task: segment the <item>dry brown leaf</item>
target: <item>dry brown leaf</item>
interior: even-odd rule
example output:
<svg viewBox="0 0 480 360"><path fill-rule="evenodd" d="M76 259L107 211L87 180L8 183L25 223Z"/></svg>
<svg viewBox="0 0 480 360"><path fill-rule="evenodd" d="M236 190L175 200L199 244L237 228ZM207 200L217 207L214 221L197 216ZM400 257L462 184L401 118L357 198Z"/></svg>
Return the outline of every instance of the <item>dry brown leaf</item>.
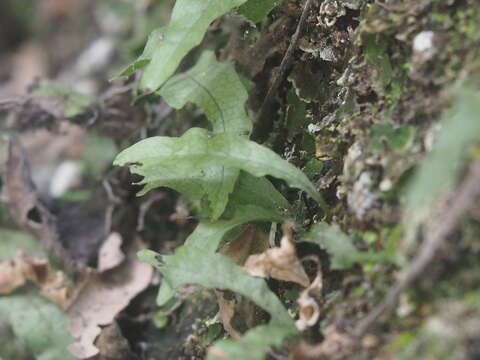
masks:
<svg viewBox="0 0 480 360"><path fill-rule="evenodd" d="M102 245L99 251L97 271L101 273L114 268L121 264L125 259L125 255L122 251L121 248L123 240L119 233L113 232L108 237Z"/></svg>
<svg viewBox="0 0 480 360"><path fill-rule="evenodd" d="M70 325L70 331L73 335L77 334L77 339L76 342L68 346L68 350L75 356L81 359L85 359L96 355L99 353L99 349L94 345L96 339L101 332L101 328L98 326L92 326L85 329L83 333L81 333L77 330L77 333L74 334L72 326L79 330L82 326L81 322L79 319L78 322Z"/></svg>
<svg viewBox="0 0 480 360"><path fill-rule="evenodd" d="M324 341L318 345L310 345L303 341L291 352L290 356L292 360L303 360L326 359L337 360L354 358L355 348L356 344L348 334L340 332L334 325L329 325L324 331Z"/></svg>
<svg viewBox="0 0 480 360"><path fill-rule="evenodd" d="M17 266L15 262L9 259L7 259L0 262L0 295L6 295L11 293L17 288L22 286L26 283L26 279L22 271L22 269Z"/></svg>
<svg viewBox="0 0 480 360"><path fill-rule="evenodd" d="M14 260L5 260L0 263L0 294L9 294L19 287L24 285L27 280L32 282L40 288L42 296L54 302L64 309L67 309L72 299L73 292L71 287L67 284L64 273L53 269L47 260L35 258L28 255L19 250Z"/></svg>
<svg viewBox="0 0 480 360"><path fill-rule="evenodd" d="M268 237L261 229L254 225L249 225L241 234L219 250L220 253L230 258L238 265L243 265L250 255L262 252L268 247Z"/></svg>
<svg viewBox="0 0 480 360"><path fill-rule="evenodd" d="M10 74L10 80L7 84L1 91L1 96L9 96L22 94L34 83L36 79L41 78L46 76L48 72L48 55L46 50L39 42L33 41L29 41L21 44L23 45L15 51L15 54L12 59L12 64L14 65Z"/></svg>
<svg viewBox="0 0 480 360"><path fill-rule="evenodd" d="M13 219L22 227L40 239L43 247L56 255L67 265L83 268L97 259L98 250L107 235L106 228L106 213L105 204L96 199L92 199L92 203L88 202L63 202L59 200L47 199L39 193L31 177L29 163L25 152L18 139L11 137L8 143L8 156L6 170L6 187L9 203L9 209Z"/></svg>
<svg viewBox="0 0 480 360"><path fill-rule="evenodd" d="M299 304L299 318L295 324L298 329L302 331L309 327L313 326L318 320L320 313L320 309L317 299L321 296L322 286L322 274L319 272L314 280L309 287L302 292L296 302Z"/></svg>
<svg viewBox="0 0 480 360"><path fill-rule="evenodd" d="M248 273L254 276L265 278L274 278L278 280L289 281L297 283L305 287L309 286L310 282L308 277L301 263L296 254L296 250L291 231L292 224L285 224L283 227L284 234L281 240L280 247L269 249L258 255L251 255L247 260L245 264L245 268Z"/></svg>
<svg viewBox="0 0 480 360"><path fill-rule="evenodd" d="M153 273L153 267L137 259L136 253L143 247L139 239L136 244L130 248L126 255L126 260L113 271L99 274L93 274L81 291L68 311L71 332L77 341L68 348L76 356L83 359L96 355L100 352L93 343L101 330L100 326L111 324L117 314L125 308L135 296L146 288L150 283Z"/></svg>
<svg viewBox="0 0 480 360"><path fill-rule="evenodd" d="M227 256L239 265L243 265L249 256L252 254L264 251L268 246L268 237L261 229L254 225L249 225L239 236L223 247L218 251L223 255ZM232 338L236 339L240 338L245 329L246 324L239 324L234 318L241 318L246 321L248 317L244 312L247 308L250 314L254 306L253 302L250 307L246 304L242 307L237 302L230 292L216 290L216 294L219 306L219 313L225 330Z"/></svg>
<svg viewBox="0 0 480 360"><path fill-rule="evenodd" d="M57 271L52 273L50 279L46 283L41 286L41 295L57 304L65 310L69 307L74 296L74 292L70 286L66 282L66 280L63 272Z"/></svg>
<svg viewBox="0 0 480 360"><path fill-rule="evenodd" d="M21 226L27 229L37 237L41 239L45 248L54 250L60 258L63 253L63 249L58 245L56 229L56 218L48 209L40 198L31 177L29 164L26 154L17 138L11 137L8 143L8 156L6 170L6 186L9 202L9 209L13 219Z"/></svg>
<svg viewBox="0 0 480 360"><path fill-rule="evenodd" d="M133 354L131 350L128 342L123 335L116 321L115 320L112 324L102 329L100 334L95 344L98 347L101 359L110 360L128 360L137 359L137 357Z"/></svg>
<svg viewBox="0 0 480 360"><path fill-rule="evenodd" d="M243 335L238 331L236 330L232 323L236 310L236 303L235 299L228 299L225 291L215 291L218 300L219 312L222 322L224 328L227 333L234 339L238 339Z"/></svg>

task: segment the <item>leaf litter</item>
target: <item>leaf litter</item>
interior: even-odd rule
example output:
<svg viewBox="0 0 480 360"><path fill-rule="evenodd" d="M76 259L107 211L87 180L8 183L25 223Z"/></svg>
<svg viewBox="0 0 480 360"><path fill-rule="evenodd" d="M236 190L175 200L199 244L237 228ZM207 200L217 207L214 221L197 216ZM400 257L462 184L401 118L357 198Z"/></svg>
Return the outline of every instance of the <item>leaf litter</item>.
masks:
<svg viewBox="0 0 480 360"><path fill-rule="evenodd" d="M299 318L295 324L298 330L303 331L309 327L311 327L316 324L320 316L320 307L319 303L321 302L323 283L323 278L321 272L318 272L317 276L307 288L303 290L297 300L299 307L298 314Z"/></svg>
<svg viewBox="0 0 480 360"><path fill-rule="evenodd" d="M280 247L269 249L258 255L252 255L246 260L245 269L248 273L254 276L266 278L273 278L278 280L294 282L308 288L310 281L305 271L300 260L298 259L295 248L292 231L292 223L287 223L282 226L283 232L283 236L280 243Z"/></svg>
<svg viewBox="0 0 480 360"><path fill-rule="evenodd" d="M68 311L71 332L77 341L69 347L70 351L78 357L83 359L96 355L99 351L94 344L95 339L100 333L101 327L112 323L116 315L126 307L134 297L148 286L152 280L153 270L151 266L139 260L136 255L143 245L138 238L127 253L125 262L112 271L100 274L96 273L89 274L85 284Z"/></svg>
<svg viewBox="0 0 480 360"><path fill-rule="evenodd" d="M218 300L219 312L222 323L225 330L233 339L239 339L246 330L253 327L262 318L251 314L259 313L252 301L235 296L234 292L217 290L215 292ZM268 247L268 237L262 229L252 224L247 226L245 230L238 236L221 248L219 252L233 260L238 265L243 266L249 257L264 250Z"/></svg>
<svg viewBox="0 0 480 360"><path fill-rule="evenodd" d="M35 235L47 251L52 251L70 271L76 272L77 281L72 282L64 271L56 270L47 259L34 257L18 251L14 259L3 259L0 263L0 293L4 295L17 293L28 281L39 287L39 294L66 311L70 330L75 342L69 345L69 349L77 358L88 358L100 352L94 344L97 337L101 332L101 327L111 324L119 312L123 310L135 296L151 284L153 270L151 266L138 260L136 254L143 246L140 238L130 244L123 244L123 238L118 232L112 232L106 237L105 215L94 220L89 228L85 220L92 217L92 207L78 208L76 204L56 205L55 201L40 195L31 179L30 171L24 150L16 139L11 139L8 145L7 178L7 190L13 216L17 222ZM65 227L65 216L70 217L69 224L82 228ZM93 269L90 264L96 264ZM83 241L84 237L90 240ZM59 205L63 211L58 210Z"/></svg>
<svg viewBox="0 0 480 360"><path fill-rule="evenodd" d="M63 272L54 270L47 260L32 257L19 250L14 259L5 259L0 262L0 295L7 295L13 293L15 290L24 285L29 281L36 285L40 288L40 294L47 299L55 303L65 310L68 308L73 297L73 289Z"/></svg>

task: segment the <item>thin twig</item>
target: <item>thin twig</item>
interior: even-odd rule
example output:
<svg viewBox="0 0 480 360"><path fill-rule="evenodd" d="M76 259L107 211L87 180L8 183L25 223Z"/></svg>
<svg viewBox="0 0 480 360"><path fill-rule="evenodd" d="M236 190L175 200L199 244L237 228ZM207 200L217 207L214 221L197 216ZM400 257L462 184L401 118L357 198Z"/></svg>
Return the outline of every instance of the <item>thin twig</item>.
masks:
<svg viewBox="0 0 480 360"><path fill-rule="evenodd" d="M19 105L20 101L18 100L21 98L17 97L10 97L8 98L0 98L0 111L10 110L10 109L15 107Z"/></svg>
<svg viewBox="0 0 480 360"><path fill-rule="evenodd" d="M457 191L453 192L449 199L441 209L440 216L428 230L425 239L420 248L418 255L413 259L411 264L405 270L397 283L384 298L380 305L371 311L357 326L354 330L353 335L358 338L362 337L381 315L391 310L397 302L399 295L415 281L420 277L420 276L433 261L439 249L443 247L449 235L456 229L464 215L474 206L476 199L480 194L480 161L476 161L471 167L469 172L465 179L459 187Z"/></svg>
<svg viewBox="0 0 480 360"><path fill-rule="evenodd" d="M153 204L158 201L166 198L166 194L165 192L161 192L148 197L147 200L140 205L139 213L137 219L137 226L136 230L139 232L144 230L145 226L145 217L148 212Z"/></svg>
<svg viewBox="0 0 480 360"><path fill-rule="evenodd" d="M293 59L293 53L297 46L299 38L303 31L309 11L313 3L313 0L306 0L306 2L299 21L294 34L292 38L288 48L283 58L277 73L271 86L269 89L260 109L257 116L257 119L262 119L271 102L284 78L286 70L290 67Z"/></svg>

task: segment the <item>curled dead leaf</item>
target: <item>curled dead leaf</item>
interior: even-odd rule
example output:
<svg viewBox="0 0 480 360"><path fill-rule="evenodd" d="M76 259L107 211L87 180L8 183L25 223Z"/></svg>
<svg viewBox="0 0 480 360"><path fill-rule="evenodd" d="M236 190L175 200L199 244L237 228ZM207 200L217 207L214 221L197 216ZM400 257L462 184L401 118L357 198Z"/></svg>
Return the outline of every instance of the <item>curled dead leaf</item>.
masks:
<svg viewBox="0 0 480 360"><path fill-rule="evenodd" d="M255 320L251 318L251 314L256 312L254 303L245 299L239 303L235 297L231 292L216 290L216 294L219 306L219 312L225 331L234 339L239 339L246 330L254 325ZM254 225L249 225L241 234L219 250L220 253L227 256L239 265L243 265L249 256L256 253L264 251L268 246L268 237L262 229Z"/></svg>
<svg viewBox="0 0 480 360"><path fill-rule="evenodd" d="M25 228L42 240L43 244L46 249L52 250L59 256L63 255L63 249L59 246L57 241L58 235L55 231L56 225L56 218L47 208L44 203L39 197L35 186L31 178L29 164L25 152L16 138L10 138L8 142L8 157L6 167L6 186L9 202L9 209L15 221L21 226Z"/></svg>
<svg viewBox="0 0 480 360"><path fill-rule="evenodd" d="M68 202L43 196L38 192L32 180L26 154L17 138L11 137L8 142L8 155L5 180L10 212L13 218L20 226L39 238L44 248L57 256L67 265L81 268L95 263L97 258L98 250L107 235L106 216L105 204L95 199L90 203Z"/></svg>
<svg viewBox="0 0 480 360"><path fill-rule="evenodd" d="M57 304L64 309L68 308L73 297L73 290L67 283L64 273L53 269L47 260L35 258L28 255L19 250L14 260L5 260L0 263L0 294L6 295L11 293L19 287L24 285L28 281L30 281L39 287L41 291L41 295Z"/></svg>
<svg viewBox="0 0 480 360"><path fill-rule="evenodd" d="M100 334L95 344L99 349L100 357L103 359L128 360L133 360L138 358L132 353L129 344L127 340L123 335L119 326L115 320L112 324L102 329Z"/></svg>
<svg viewBox="0 0 480 360"><path fill-rule="evenodd" d="M121 248L123 241L122 237L119 233L113 232L108 237L105 241L100 248L98 256L98 263L97 268L100 273L114 268L121 264L125 260L125 255L122 251Z"/></svg>
<svg viewBox="0 0 480 360"><path fill-rule="evenodd" d="M251 255L247 260L245 264L245 270L253 276L265 278L273 278L279 280L295 282L305 287L309 287L310 281L300 261L297 256L291 228L292 224L284 224L283 229L284 234L281 240L280 247L269 249L258 255Z"/></svg>
<svg viewBox="0 0 480 360"><path fill-rule="evenodd" d="M249 225L241 234L223 247L218 251L223 255L227 256L231 259L238 265L243 265L250 255L262 252L263 251L268 248L268 236L258 227L254 225Z"/></svg>
<svg viewBox="0 0 480 360"><path fill-rule="evenodd" d="M153 273L153 268L137 258L136 254L143 246L142 242L138 239L132 247L127 251L125 261L114 270L102 273L92 273L81 291L68 311L71 332L77 341L68 348L76 356L82 359L97 355L100 351L93 343L101 331L101 326L111 324L117 314L125 308L136 295L142 291L150 284Z"/></svg>
<svg viewBox="0 0 480 360"><path fill-rule="evenodd" d="M224 328L227 333L234 339L238 339L243 335L238 331L236 330L233 324L233 319L235 315L236 309L236 303L235 299L228 299L225 291L215 291L218 300L219 312L222 322Z"/></svg>
<svg viewBox="0 0 480 360"><path fill-rule="evenodd" d="M23 273L21 268L17 266L15 262L9 259L7 259L0 262L0 295L6 295L11 293L17 288L22 286L26 283L26 279Z"/></svg>
<svg viewBox="0 0 480 360"><path fill-rule="evenodd" d="M303 341L291 352L291 359L296 360L332 359L333 360L350 359L355 358L355 349L356 343L347 333L343 333L338 330L335 325L328 325L324 331L324 338L323 342L317 345L311 345Z"/></svg>
<svg viewBox="0 0 480 360"><path fill-rule="evenodd" d="M313 326L318 320L320 315L320 309L317 299L321 296L322 286L322 275L319 271L316 277L309 287L302 292L296 302L299 304L299 318L295 324L298 330L302 331L309 327Z"/></svg>

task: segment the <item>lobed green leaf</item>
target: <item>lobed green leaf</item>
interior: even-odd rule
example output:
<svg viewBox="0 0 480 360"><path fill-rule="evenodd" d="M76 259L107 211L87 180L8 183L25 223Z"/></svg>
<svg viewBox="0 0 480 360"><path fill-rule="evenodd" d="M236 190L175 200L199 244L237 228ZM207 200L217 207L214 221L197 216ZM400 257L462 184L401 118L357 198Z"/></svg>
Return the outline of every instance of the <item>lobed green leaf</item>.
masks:
<svg viewBox="0 0 480 360"><path fill-rule="evenodd" d="M128 67L121 75L128 75L137 69L146 65L146 69L140 80L140 87L146 89L150 92L156 91L176 70L180 62L189 51L200 43L211 22L220 16L226 13L235 7L242 5L246 0L177 0L173 9L171 19L169 25L155 30L148 39L144 52L135 63Z"/></svg>
<svg viewBox="0 0 480 360"><path fill-rule="evenodd" d="M163 305L170 299L170 294L189 284L197 284L209 288L228 290L233 291L248 298L271 314L271 320L269 324L254 328L238 341L223 341L215 345L231 359L242 359L247 349L250 359L262 359L271 346L277 346L281 344L285 337L295 335L297 331L289 314L275 294L270 290L263 279L253 277L227 257L218 253L213 253L208 248L188 246L182 246L176 250L175 255L162 257L162 263L155 264L163 274L162 288L159 293L158 304Z"/></svg>
<svg viewBox="0 0 480 360"><path fill-rule="evenodd" d="M252 205L247 206L238 206L234 215L230 220L200 223L196 229L186 241L184 246L177 248L174 255L162 256L150 250L144 250L139 253L139 257L161 271L163 275L162 285L158 295L157 302L160 306L166 304L179 289L189 284L197 284L209 288L230 290L249 298L272 315L271 322L267 325L262 325L251 330L238 341L225 340L214 345L232 359L243 359L244 351L248 348L249 358L254 359L262 359L271 346L279 346L286 337L294 335L297 331L290 316L280 301L268 287L263 279L251 277L242 267L237 265L230 258L215 252L225 235L231 230L244 223L255 221L281 221L282 217L275 212ZM208 358L216 358L212 354Z"/></svg>
<svg viewBox="0 0 480 360"><path fill-rule="evenodd" d="M206 164L200 161L202 157L208 158L209 147L207 143L206 131L199 129L190 129L181 138L159 137L154 137L146 139L121 152L114 161L114 165L122 165L133 163L130 167L131 171L144 177L142 182L145 186L139 195L143 194L156 187L164 186L172 188L184 194L199 208L201 213L214 219L218 218L223 213L228 201L228 195L232 192L239 173L238 169L213 162Z"/></svg>
<svg viewBox="0 0 480 360"><path fill-rule="evenodd" d="M288 215L291 207L289 203L281 193L273 186L271 182L264 177L260 178L253 176L247 172L241 171L233 192L230 196L231 207L236 208L240 206L254 204L263 209L263 211L269 210L274 214ZM273 217L271 220L274 221Z"/></svg>
<svg viewBox="0 0 480 360"><path fill-rule="evenodd" d="M182 246L176 250L175 255L165 256L162 257L164 264L160 269L163 275L163 281L167 282L172 289L178 289L190 284L197 284L212 289L220 289L233 291L250 299L269 313L277 321L284 324L293 324L292 319L280 301L268 287L265 280L253 277L246 272L242 267L237 265L230 259L222 254L209 252L208 249L204 249L197 247Z"/></svg>
<svg viewBox="0 0 480 360"><path fill-rule="evenodd" d="M230 220L204 221L199 224L195 230L186 240L184 246L195 247L200 247L211 253L215 252L227 232L243 224L256 221L275 221L279 222L285 219L284 217L273 211L254 205L248 205L244 206L238 206L234 215Z"/></svg>
<svg viewBox="0 0 480 360"><path fill-rule="evenodd" d="M231 132L246 135L251 134L252 124L245 111L245 103L248 98L247 92L236 72L231 64L218 62L213 52L205 51L195 66L188 71L174 76L167 81L158 92L169 105L177 109L184 107L187 102L192 102L203 109L213 128L213 133Z"/></svg>
<svg viewBox="0 0 480 360"><path fill-rule="evenodd" d="M245 360L245 354L248 354L248 358L254 360L263 360L271 347L277 347L281 345L285 338L293 336L298 333L294 327L272 321L269 324L258 326L250 330L241 338L236 341L228 339L220 341L214 344L215 350L209 353L207 359L211 360L216 359ZM221 356L216 356L215 353L221 353Z"/></svg>
<svg viewBox="0 0 480 360"><path fill-rule="evenodd" d="M123 165L130 164L131 171L144 177L140 184L146 184L143 193L155 187L162 186L168 186L177 189L181 186L184 193L198 195L199 189L192 185L201 185L208 193L222 188L221 196L227 196L233 188L234 182L233 169L239 169L258 177L269 175L286 181L290 186L304 190L313 198L318 201L322 200L320 196L305 174L272 151L258 144L233 134L226 133L210 136L206 130L197 128L191 128L180 138L154 137L143 140L120 153L115 160L114 165ZM223 174L209 169L223 166L225 170Z"/></svg>
<svg viewBox="0 0 480 360"><path fill-rule="evenodd" d="M241 225L256 221L275 221L279 222L286 219L277 212L254 205L248 205L246 206L238 206L235 211L231 219L227 220L209 221L204 221L199 224L191 235L187 238L183 247L198 248L207 253L214 253L227 233ZM157 303L162 306L173 297L178 288L172 288L167 282L163 282L157 298ZM163 266L160 260L159 254L150 250L143 250L138 253L139 258L143 261L155 267L159 267ZM181 266L181 261L173 263Z"/></svg>

